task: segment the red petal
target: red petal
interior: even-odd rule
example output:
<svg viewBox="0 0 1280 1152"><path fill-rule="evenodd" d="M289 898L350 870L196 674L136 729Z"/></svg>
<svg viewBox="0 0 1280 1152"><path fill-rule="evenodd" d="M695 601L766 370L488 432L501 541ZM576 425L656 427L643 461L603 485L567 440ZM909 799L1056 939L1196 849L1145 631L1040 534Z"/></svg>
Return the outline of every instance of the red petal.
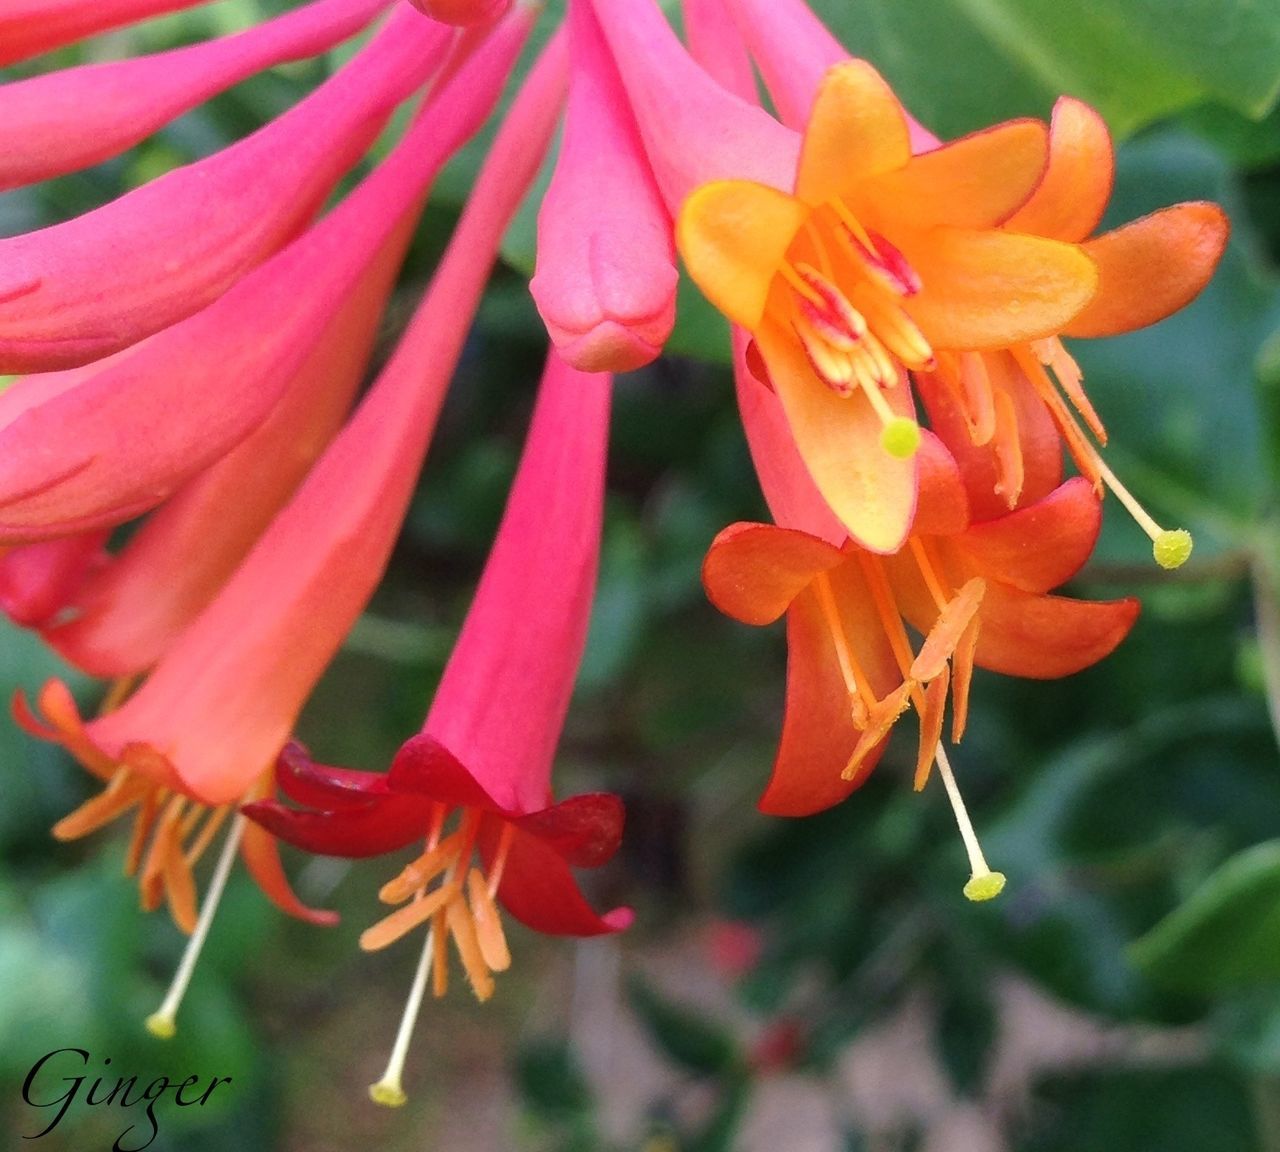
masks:
<svg viewBox="0 0 1280 1152"><path fill-rule="evenodd" d="M572 866L588 868L600 866L613 856L617 849L622 835L624 816L623 804L619 797L609 792L576 795L543 810L517 818L514 822L519 830L540 840Z"/></svg>
<svg viewBox="0 0 1280 1152"><path fill-rule="evenodd" d="M418 797L387 797L338 811L318 811L287 808L274 800L259 801L244 806L243 813L278 838L312 853L353 858L370 857L397 850L426 836L432 804Z"/></svg>
<svg viewBox="0 0 1280 1152"><path fill-rule="evenodd" d="M1069 675L1087 667L1108 655L1127 634L1137 617L1140 605L1135 599L1095 602L1031 594L992 582L984 599L975 659L978 665L997 672L1034 679L1048 679Z"/></svg>
<svg viewBox="0 0 1280 1152"><path fill-rule="evenodd" d="M1101 526L1101 504L1088 481L1076 476L1039 501L1007 515L972 527L953 543L985 575L1031 593L1044 593L1064 583L1080 569L1091 554Z"/></svg>
<svg viewBox="0 0 1280 1152"><path fill-rule="evenodd" d="M702 578L709 599L722 612L744 623L763 626L778 619L815 576L838 565L843 557L840 550L827 542L799 531L764 524L736 523L721 531L713 542L703 563Z"/></svg>
<svg viewBox="0 0 1280 1152"><path fill-rule="evenodd" d="M314 909L302 903L293 891L282 868L275 838L262 828L251 822L246 825L241 846L241 854L249 872L261 889L276 906L286 913L313 924L327 926L337 924L340 915L333 911Z"/></svg>
<svg viewBox="0 0 1280 1152"><path fill-rule="evenodd" d="M534 930L552 935L593 936L625 930L634 919L630 908L617 908L602 915L596 913L585 900L567 864L553 848L532 836L518 833L512 839L498 894L499 900L515 918ZM484 844L486 859L492 859L493 845ZM492 839L492 830L484 838Z"/></svg>
<svg viewBox="0 0 1280 1152"><path fill-rule="evenodd" d="M954 458L937 436L926 430L922 430L921 443L916 455L919 464L917 505L911 535L950 535L963 532L969 523L969 502L962 483L960 470Z"/></svg>

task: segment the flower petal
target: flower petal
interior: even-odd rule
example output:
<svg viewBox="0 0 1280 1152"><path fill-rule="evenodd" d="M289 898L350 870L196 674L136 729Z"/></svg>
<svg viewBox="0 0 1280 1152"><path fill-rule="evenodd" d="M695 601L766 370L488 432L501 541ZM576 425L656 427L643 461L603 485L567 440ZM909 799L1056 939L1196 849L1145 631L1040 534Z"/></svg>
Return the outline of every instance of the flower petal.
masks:
<svg viewBox="0 0 1280 1152"><path fill-rule="evenodd" d="M1084 248L1099 270L1098 294L1064 329L1064 334L1079 337L1108 336L1153 324L1188 304L1205 286L1216 268L1227 243L1230 224L1220 206L1206 202L1186 202L1158 211L1085 243Z"/></svg>
<svg viewBox="0 0 1280 1152"><path fill-rule="evenodd" d="M294 892L284 872L279 856L279 848L276 839L262 827L250 821L244 829L240 852L249 873L262 890L279 909L287 914L319 926L335 925L339 920L339 914L333 911L314 909L304 904Z"/></svg>
<svg viewBox="0 0 1280 1152"><path fill-rule="evenodd" d="M1027 200L1045 170L1048 148L1045 126L1037 120L1023 119L999 124L956 140L911 159L906 166L868 180L852 194L852 203L870 205L872 218L887 223L895 219L916 228L938 225L978 229L994 227Z"/></svg>
<svg viewBox="0 0 1280 1152"><path fill-rule="evenodd" d="M590 793L572 796L547 808L514 818L514 822L521 832L538 838L573 867L593 868L604 864L616 853L623 831L624 811L621 799L612 793Z"/></svg>
<svg viewBox="0 0 1280 1152"><path fill-rule="evenodd" d="M1008 230L1075 242L1084 240L1098 226L1111 194L1114 178L1114 155L1110 135L1105 122L1095 110L1073 97L1063 96L1055 104L1050 128L1048 165L1043 179L1026 202L1004 223Z"/></svg>
<svg viewBox="0 0 1280 1152"><path fill-rule="evenodd" d="M723 529L713 542L704 561L702 571L703 584L709 599L722 612L746 624L765 625L777 620L818 573L826 571L841 563L843 553L831 544L802 532L766 524L738 523Z"/></svg>
<svg viewBox="0 0 1280 1152"><path fill-rule="evenodd" d="M893 91L877 71L864 60L850 60L829 69L820 84L805 131L795 183L796 196L814 207L834 198L854 197L865 180L904 167L912 155L905 115Z"/></svg>
<svg viewBox="0 0 1280 1152"><path fill-rule="evenodd" d="M940 439L930 431L923 430L917 457L919 463L917 504L911 531L911 535L952 535L964 531L970 522L969 505L957 463Z"/></svg>
<svg viewBox="0 0 1280 1152"><path fill-rule="evenodd" d="M566 862L552 847L532 835L517 833L512 839L497 896L511 915L530 928L551 935L592 936L622 931L630 925L634 917L630 908L616 908L602 915L596 913L584 898ZM491 844L481 841L486 858L491 860L494 849Z"/></svg>
<svg viewBox="0 0 1280 1152"><path fill-rule="evenodd" d="M1030 593L1045 593L1070 579L1083 565L1093 550L1101 524L1101 503L1088 480L1075 476L1043 499L994 520L974 526L951 542L988 579L1001 581Z"/></svg>
<svg viewBox="0 0 1280 1152"><path fill-rule="evenodd" d="M978 636L975 660L979 666L1004 674L1034 679L1048 679L1069 675L1089 666L1110 654L1130 630L1138 615L1139 603L1133 599L1098 602L1032 594L995 582L989 584L981 612L981 629Z"/></svg>
<svg viewBox="0 0 1280 1152"><path fill-rule="evenodd" d="M1093 262L1078 246L1021 234L948 228L938 228L903 238L901 248L925 287L902 304L935 347L947 349L996 349L1057 333L1091 300L1099 278Z"/></svg>
<svg viewBox="0 0 1280 1152"><path fill-rule="evenodd" d="M781 739L770 780L758 804L761 811L769 815L800 816L816 813L843 800L856 786L858 781L846 781L840 776L860 738L853 721L850 701L824 614L812 589L806 589L794 602L787 615L788 652L786 702ZM871 753L870 764L877 760L883 749Z"/></svg>
<svg viewBox="0 0 1280 1152"><path fill-rule="evenodd" d="M808 208L792 196L765 185L729 179L703 185L691 194L681 209L676 230L677 246L690 276L715 307L736 324L755 331L760 324L769 292L790 244L808 216Z"/></svg>
<svg viewBox="0 0 1280 1152"><path fill-rule="evenodd" d="M6 0L0 19L0 68L104 31L154 16L195 6L202 0L98 0L90 4L82 0Z"/></svg>
<svg viewBox="0 0 1280 1152"><path fill-rule="evenodd" d="M797 340L770 324L760 332L758 342L800 453L815 483L832 510L856 541L871 551L889 553L900 547L907 534L916 501L915 462L891 457L881 446L881 421L862 392L842 398L814 375ZM885 392L886 401L902 416L910 413L909 391L901 385Z"/></svg>
<svg viewBox="0 0 1280 1152"><path fill-rule="evenodd" d="M365 858L398 850L424 837L429 823L431 804L416 796L385 796L356 807L348 807L338 811L304 810L286 807L275 800L256 801L242 807L243 813L273 836L312 853L350 858Z"/></svg>

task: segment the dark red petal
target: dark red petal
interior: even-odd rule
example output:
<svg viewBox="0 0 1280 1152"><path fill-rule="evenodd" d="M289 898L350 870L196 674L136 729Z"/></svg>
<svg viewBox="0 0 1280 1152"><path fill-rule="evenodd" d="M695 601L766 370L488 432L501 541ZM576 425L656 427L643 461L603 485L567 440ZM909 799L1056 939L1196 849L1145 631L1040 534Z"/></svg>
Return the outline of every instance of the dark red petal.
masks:
<svg viewBox="0 0 1280 1152"><path fill-rule="evenodd" d="M520 817L513 822L520 831L536 837L574 867L596 867L606 862L616 852L623 831L624 811L621 799L612 793L592 793L571 797L549 808Z"/></svg>
<svg viewBox="0 0 1280 1152"><path fill-rule="evenodd" d="M370 857L399 849L427 835L431 806L430 801L416 796L388 796L339 811L319 811L288 808L275 801L260 801L243 806L243 813L278 838L312 853L353 858Z"/></svg>
<svg viewBox="0 0 1280 1152"><path fill-rule="evenodd" d="M512 840L498 893L499 899L512 916L534 930L553 935L592 936L624 930L633 921L633 912L628 908L617 908L602 915L596 913L585 900L568 866L552 847L533 836L517 833Z"/></svg>
<svg viewBox="0 0 1280 1152"><path fill-rule="evenodd" d="M394 759L387 775L387 784L390 792L428 798L451 806L465 806L506 815L517 815L516 811L506 809L478 783L470 771L443 745L431 735L423 733L413 737L403 744Z"/></svg>
<svg viewBox="0 0 1280 1152"><path fill-rule="evenodd" d="M364 806L370 799L387 795L387 774L351 770L325 765L312 761L306 747L292 740L282 751L277 761L276 780L282 792L296 803L321 810L336 811Z"/></svg>

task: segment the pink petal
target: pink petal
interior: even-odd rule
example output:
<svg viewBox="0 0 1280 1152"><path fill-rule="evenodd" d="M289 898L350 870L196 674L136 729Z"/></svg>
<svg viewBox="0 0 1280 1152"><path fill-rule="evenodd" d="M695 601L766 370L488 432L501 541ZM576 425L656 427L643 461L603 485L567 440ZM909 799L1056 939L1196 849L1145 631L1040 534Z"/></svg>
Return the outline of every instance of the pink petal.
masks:
<svg viewBox="0 0 1280 1152"><path fill-rule="evenodd" d="M450 750L501 809L528 812L543 807L549 794L551 767L585 641L595 582L601 522L610 389L608 376L585 376L550 355L521 464L477 593L422 730Z"/></svg>
<svg viewBox="0 0 1280 1152"><path fill-rule="evenodd" d="M789 190L794 177L800 139L763 111L720 87L691 59L653 0L593 0L596 12L629 97L652 168L669 210L674 214L694 187L716 179L738 178Z"/></svg>
<svg viewBox="0 0 1280 1152"><path fill-rule="evenodd" d="M195 313L214 300L298 233L328 196L337 180L364 154L395 107L434 71L449 42L449 32L402 11L364 52L302 102L249 137L204 160L176 170L96 210L62 224L0 243L0 373L40 372L83 364L114 352Z"/></svg>
<svg viewBox="0 0 1280 1152"><path fill-rule="evenodd" d="M0 538L23 541L121 522L154 506L190 477L240 442L261 423L366 272L386 238L415 212L432 175L477 128L497 97L519 29L517 21L492 40L443 91L392 154L363 184L318 224L204 311L99 365L54 376L25 378L0 395Z"/></svg>
<svg viewBox="0 0 1280 1152"><path fill-rule="evenodd" d="M538 262L530 290L562 359L583 371L629 371L655 359L674 325L676 280L671 221L658 192L620 82L587 0L572 0L569 11L572 77L559 159L538 218Z"/></svg>
<svg viewBox="0 0 1280 1152"><path fill-rule="evenodd" d="M391 0L320 0L239 34L150 56L72 68L0 86L0 192L96 164L133 146L169 121L262 69L322 54L363 28Z"/></svg>
<svg viewBox="0 0 1280 1152"><path fill-rule="evenodd" d="M104 31L154 16L195 6L199 0L28 0L7 0L0 16L0 68Z"/></svg>
<svg viewBox="0 0 1280 1152"><path fill-rule="evenodd" d="M749 103L759 103L755 74L752 62L725 0L684 0L682 7L686 38L691 56L717 83Z"/></svg>

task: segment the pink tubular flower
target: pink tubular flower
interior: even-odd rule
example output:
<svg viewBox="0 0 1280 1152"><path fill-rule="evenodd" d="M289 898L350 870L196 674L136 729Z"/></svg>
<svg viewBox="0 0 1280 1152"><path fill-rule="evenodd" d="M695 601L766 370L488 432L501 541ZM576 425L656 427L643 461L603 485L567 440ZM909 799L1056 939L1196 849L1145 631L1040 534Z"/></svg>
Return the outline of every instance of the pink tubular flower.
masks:
<svg viewBox="0 0 1280 1152"><path fill-rule="evenodd" d="M498 18L510 8L512 0L408 0L420 11L432 19L445 24L464 26L474 25Z"/></svg>
<svg viewBox="0 0 1280 1152"><path fill-rule="evenodd" d="M448 383L504 230L549 143L563 77L557 53L540 61L504 125L426 298L392 360L350 420L217 596L167 650L140 688L120 705L85 723L63 685L53 681L40 693L41 722L18 700L18 716L35 734L59 742L108 785L58 826L58 835L79 836L137 807L131 866L141 866L144 902L155 906L163 894L181 925L192 928L197 904L190 865L234 804L269 791L275 761L306 697L375 587L392 546ZM274 900L298 915L304 910L284 889L272 837L237 819L229 845L242 833L247 863ZM509 30L489 46L507 66L514 59L529 22L516 17ZM155 1029L171 1032L176 1001L162 1009ZM475 88L472 68L457 76L462 89ZM197 832L202 807L212 809ZM205 912L211 915L214 885Z"/></svg>
<svg viewBox="0 0 1280 1152"><path fill-rule="evenodd" d="M587 371L627 371L654 360L674 325L677 275L671 221L655 185L625 96L588 0L573 0L568 9L572 74L561 149L555 172L539 213L537 270L529 288L558 350L568 363Z"/></svg>
<svg viewBox="0 0 1280 1152"><path fill-rule="evenodd" d="M447 83L388 159L322 221L246 276L208 308L142 342L87 367L23 378L0 396L0 538L21 542L121 522L154 506L193 475L222 456L261 424L343 305L353 297L386 240L415 215L432 176L477 128L490 110L531 17L518 9ZM403 32L412 39L421 18L409 12ZM122 436L130 450L120 453Z"/></svg>
<svg viewBox="0 0 1280 1152"><path fill-rule="evenodd" d="M474 992L483 1001L493 990L492 973L509 967L510 956L494 900L538 932L584 936L621 930L632 921L627 908L597 916L580 893L569 868L601 865L614 853L622 833L622 807L615 796L595 793L552 803L551 767L586 635L599 551L610 378L579 374L551 354L520 468L476 596L420 734L405 742L386 775L331 768L312 763L299 748L283 758L278 780L287 795L310 808L299 810L262 802L246 812L280 838L312 851L351 856L377 855L425 837L425 852L380 890L383 901L403 906L363 933L361 947L378 950L429 921L420 984L431 966L437 997L447 989L447 944L451 937ZM380 1103L403 1103L399 1064L394 1056L386 1077L370 1091ZM470 864L476 850L482 867Z"/></svg>

